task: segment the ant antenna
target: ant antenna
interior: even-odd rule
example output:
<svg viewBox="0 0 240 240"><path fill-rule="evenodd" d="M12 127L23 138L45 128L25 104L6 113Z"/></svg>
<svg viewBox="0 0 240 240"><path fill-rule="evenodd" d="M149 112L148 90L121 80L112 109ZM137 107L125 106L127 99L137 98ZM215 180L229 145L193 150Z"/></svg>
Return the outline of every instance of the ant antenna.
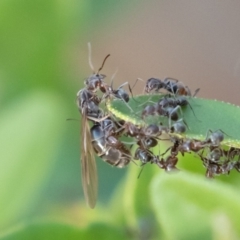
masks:
<svg viewBox="0 0 240 240"><path fill-rule="evenodd" d="M65 120L68 121L79 121L77 122L81 121L79 119L69 118Z"/></svg>
<svg viewBox="0 0 240 240"><path fill-rule="evenodd" d="M92 53L91 48L91 44L92 43L88 42L88 53L89 53L88 55L89 65L91 69L93 72L94 75L95 73L95 72L92 62L91 57ZM109 53L104 59L102 65L99 69L97 73L98 74L102 69L104 65L106 60L110 55Z"/></svg>
<svg viewBox="0 0 240 240"><path fill-rule="evenodd" d="M136 162L132 159L132 156L125 153L121 153L124 155L129 158L130 158L130 162L131 161L137 166L138 166Z"/></svg>
<svg viewBox="0 0 240 240"><path fill-rule="evenodd" d="M163 156L168 152L169 152L172 147L171 145L170 147L166 149L164 153L158 155L160 156L158 157Z"/></svg>
<svg viewBox="0 0 240 240"><path fill-rule="evenodd" d="M107 59L110 55L109 53L104 59L102 65L99 69L97 73L98 74L102 69Z"/></svg>
<svg viewBox="0 0 240 240"><path fill-rule="evenodd" d="M88 57L89 65L93 73L94 75L95 73L95 71L92 63L91 56L91 44L92 43L88 42Z"/></svg>
<svg viewBox="0 0 240 240"><path fill-rule="evenodd" d="M147 163L143 163L143 165L142 163L140 167L142 167L138 175L137 179L139 179L141 174L142 174L144 167L146 164Z"/></svg>
<svg viewBox="0 0 240 240"><path fill-rule="evenodd" d="M131 87L129 83L128 87L130 92L133 100L138 103L140 103L134 98L133 93L132 91L136 84L137 84L138 80L143 81L143 79L139 78L138 77L132 87Z"/></svg>
<svg viewBox="0 0 240 240"><path fill-rule="evenodd" d="M116 70L112 76L111 79L111 89L113 89L113 80L115 77L118 71L118 69L116 69Z"/></svg>
<svg viewBox="0 0 240 240"><path fill-rule="evenodd" d="M156 104L156 102L155 101L151 101L152 97L153 96L151 96L147 99L148 100L143 103L139 105L140 107L144 105L147 103L151 103ZM146 106L147 106L148 105L146 105Z"/></svg>

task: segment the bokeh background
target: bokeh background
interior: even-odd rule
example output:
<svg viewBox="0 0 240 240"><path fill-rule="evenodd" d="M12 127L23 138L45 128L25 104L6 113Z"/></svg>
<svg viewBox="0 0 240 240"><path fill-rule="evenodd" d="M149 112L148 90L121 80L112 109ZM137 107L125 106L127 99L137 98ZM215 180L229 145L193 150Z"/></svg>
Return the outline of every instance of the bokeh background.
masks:
<svg viewBox="0 0 240 240"><path fill-rule="evenodd" d="M95 69L99 68L104 57L110 52L111 56L107 61L102 72L110 77L118 69L114 82L115 87L127 81L132 85L137 78L147 79L151 77L163 78L167 76L181 80L193 91L197 88L201 89L198 96L226 101L239 105L240 79L240 2L236 0L230 1L164 1L151 0L147 1L97 1L71 0L67 1L27 0L2 0L0 4L0 213L0 228L4 231L23 222L29 222L39 218L47 218L60 220L82 226L95 217L95 212L89 214L83 198L80 169L80 125L78 121L66 121L67 118L81 119L75 103L77 91L83 87L84 79L92 73L88 63L87 41L92 43L92 59ZM126 173L127 169L116 169L98 160L99 186L99 198L98 207L107 205L118 184ZM139 82L133 90L135 94L142 93L144 84Z"/></svg>

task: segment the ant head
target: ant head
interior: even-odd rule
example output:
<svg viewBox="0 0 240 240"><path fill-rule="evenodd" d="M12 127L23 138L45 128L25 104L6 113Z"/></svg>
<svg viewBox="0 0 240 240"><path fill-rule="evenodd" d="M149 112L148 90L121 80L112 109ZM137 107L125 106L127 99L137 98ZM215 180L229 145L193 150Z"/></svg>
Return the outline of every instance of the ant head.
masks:
<svg viewBox="0 0 240 240"><path fill-rule="evenodd" d="M172 119L170 120L177 121L179 117L178 113L178 109L180 109L176 107L176 108L169 107L168 110L170 114L169 113L169 117Z"/></svg>
<svg viewBox="0 0 240 240"><path fill-rule="evenodd" d="M170 105L171 105L172 101L172 98L167 97L167 95L165 95L165 96L161 98L158 102L158 104L161 108L165 108Z"/></svg>
<svg viewBox="0 0 240 240"><path fill-rule="evenodd" d="M176 133L180 133L180 134L185 132L186 130L186 125L184 124L182 119L179 120L172 125L171 130L172 132Z"/></svg>
<svg viewBox="0 0 240 240"><path fill-rule="evenodd" d="M155 105L148 105L143 109L142 114L142 118L143 118L149 115L154 115L155 113Z"/></svg>
<svg viewBox="0 0 240 240"><path fill-rule="evenodd" d="M145 92L148 93L152 91L154 89L159 90L161 87L162 89L163 83L160 79L154 78L150 78L149 80L148 78L145 88Z"/></svg>
<svg viewBox="0 0 240 240"><path fill-rule="evenodd" d="M158 135L159 131L159 127L155 124L152 124L148 125L145 129L144 127L143 131L146 136L153 136Z"/></svg>
<svg viewBox="0 0 240 240"><path fill-rule="evenodd" d="M171 155L167 157L165 161L165 170L166 172L170 172L178 170L176 166L177 162L178 162L178 158L175 156L171 156Z"/></svg>
<svg viewBox="0 0 240 240"><path fill-rule="evenodd" d="M190 139L184 139L181 144L181 150L184 152L190 152L191 150L192 140Z"/></svg>
<svg viewBox="0 0 240 240"><path fill-rule="evenodd" d="M114 90L114 93L115 97L123 100L126 102L129 102L129 94L122 88L118 88L120 89Z"/></svg>
<svg viewBox="0 0 240 240"><path fill-rule="evenodd" d="M210 129L208 132L212 133L208 136L207 141L211 141L209 142L214 146L218 146L224 139L224 132L221 130L217 130L213 132Z"/></svg>
<svg viewBox="0 0 240 240"><path fill-rule="evenodd" d="M140 160L143 164L147 164L146 163L151 161L152 157L150 153L149 152L144 150L140 148L137 148L136 152L135 150L135 159L136 159Z"/></svg>
<svg viewBox="0 0 240 240"><path fill-rule="evenodd" d="M207 157L210 161L217 162L219 161L223 154L222 150L220 148L216 148L209 152L208 156L207 154Z"/></svg>
<svg viewBox="0 0 240 240"><path fill-rule="evenodd" d="M155 138L149 137L143 139L143 143L146 148L151 148L157 146L158 142Z"/></svg>
<svg viewBox="0 0 240 240"><path fill-rule="evenodd" d="M132 123L128 122L126 124L127 131L130 136L133 136L138 135L139 129L137 126Z"/></svg>

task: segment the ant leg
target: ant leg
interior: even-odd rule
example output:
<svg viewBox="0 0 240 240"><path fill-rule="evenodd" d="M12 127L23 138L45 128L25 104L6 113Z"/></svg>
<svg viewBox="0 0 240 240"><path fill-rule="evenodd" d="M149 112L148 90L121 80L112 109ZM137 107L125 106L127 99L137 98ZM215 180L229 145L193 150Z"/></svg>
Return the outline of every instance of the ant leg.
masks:
<svg viewBox="0 0 240 240"><path fill-rule="evenodd" d="M225 135L229 137L231 137L231 136L227 134L227 133L220 129L216 130L215 132L219 131Z"/></svg>
<svg viewBox="0 0 240 240"><path fill-rule="evenodd" d="M139 166L142 167L138 175L137 179L139 179L141 174L142 174L144 167L146 164L147 163L143 163Z"/></svg>
<svg viewBox="0 0 240 240"><path fill-rule="evenodd" d="M131 161L136 165L137 165L135 161L133 160L131 155L125 154L127 153L122 152L122 156L123 155L129 159L131 160L129 161Z"/></svg>
<svg viewBox="0 0 240 240"><path fill-rule="evenodd" d="M136 84L139 79L137 79L134 84L132 88L131 87L129 83L127 82L126 82L121 85L120 85L118 89L122 88L123 86L128 85L129 91L133 100L137 102L138 102L138 101L134 99L133 92L132 91Z"/></svg>
<svg viewBox="0 0 240 240"><path fill-rule="evenodd" d="M132 113L133 111L133 110L129 105L122 97L121 95L120 98L124 103L130 110Z"/></svg>
<svg viewBox="0 0 240 240"><path fill-rule="evenodd" d="M204 144L210 144L212 146L216 146L220 145L220 144L223 140L224 139L224 135L226 135L225 131L224 133L221 129L219 129L215 131L213 131L209 129L207 133L207 134L206 138L204 142L206 143ZM210 135L208 134L211 133Z"/></svg>
<svg viewBox="0 0 240 240"><path fill-rule="evenodd" d="M171 145L168 149L167 147L167 150L163 153L160 155L158 156L164 156L172 147Z"/></svg>
<svg viewBox="0 0 240 240"><path fill-rule="evenodd" d="M137 143L135 142L130 142L122 141L120 142L126 145L129 144L133 145Z"/></svg>
<svg viewBox="0 0 240 240"><path fill-rule="evenodd" d="M130 83L126 82L122 84L118 87L118 89L123 87L124 86L128 84L129 86L129 84Z"/></svg>
<svg viewBox="0 0 240 240"><path fill-rule="evenodd" d="M227 158L232 160L229 161L233 160L234 160L234 159L238 154L238 160L236 161L239 161L240 157L239 153L239 149L234 149L234 147L232 152L230 148L227 154Z"/></svg>
<svg viewBox="0 0 240 240"><path fill-rule="evenodd" d="M77 122L81 121L79 119L69 118L65 120L68 121L79 121Z"/></svg>
<svg viewBox="0 0 240 240"><path fill-rule="evenodd" d="M181 119L188 129L189 130L191 130L186 121L182 118Z"/></svg>
<svg viewBox="0 0 240 240"><path fill-rule="evenodd" d="M202 121L198 119L190 103L188 101L188 104L194 115L196 119L200 122Z"/></svg>
<svg viewBox="0 0 240 240"><path fill-rule="evenodd" d="M96 118L88 116L87 115L87 119L97 122L100 122L108 118L110 115L109 114L101 118Z"/></svg>
<svg viewBox="0 0 240 240"><path fill-rule="evenodd" d="M123 125L116 121L116 125L117 124L119 128L118 127L117 131L114 132L118 133L125 129L124 123ZM113 117L114 119L114 116Z"/></svg>
<svg viewBox="0 0 240 240"><path fill-rule="evenodd" d="M133 89L138 81L142 81L143 83L143 79L139 78L138 77L133 85L132 89Z"/></svg>
<svg viewBox="0 0 240 240"><path fill-rule="evenodd" d="M205 140L204 141L206 144L210 139L209 138L210 134L214 133L213 132L212 130L208 129Z"/></svg>
<svg viewBox="0 0 240 240"><path fill-rule="evenodd" d="M132 113L133 111L133 110L129 105L123 98L120 94L119 97L130 110ZM118 87L118 89L116 91L123 87L124 86L128 84L129 86L129 84L130 83L126 82L124 83ZM112 87L112 84L111 85Z"/></svg>
<svg viewBox="0 0 240 240"><path fill-rule="evenodd" d="M145 102L139 105L140 106L142 106L147 103L155 103L153 104L157 103L153 101L150 101L151 97L149 97L149 99Z"/></svg>
<svg viewBox="0 0 240 240"><path fill-rule="evenodd" d="M113 88L113 80L115 77L118 71L118 68L112 76L111 79L111 86L110 84L112 90Z"/></svg>
<svg viewBox="0 0 240 240"><path fill-rule="evenodd" d="M166 83L168 79L169 80L175 80L173 81L177 82L180 80L173 78L169 77L165 77L163 81L164 82Z"/></svg>
<svg viewBox="0 0 240 240"><path fill-rule="evenodd" d="M177 106L173 109L170 111L168 115L169 115L169 128L171 128L171 122L172 118L171 120L173 114L177 112L179 110L181 114L182 117L183 115L182 110L180 106L179 105Z"/></svg>
<svg viewBox="0 0 240 240"><path fill-rule="evenodd" d="M122 86L128 85L130 88L130 84L127 82L126 82L122 84L118 87L118 89L124 87ZM130 92L132 93L131 90Z"/></svg>
<svg viewBox="0 0 240 240"><path fill-rule="evenodd" d="M196 89L192 97L194 98L200 90L200 88Z"/></svg>
<svg viewBox="0 0 240 240"><path fill-rule="evenodd" d="M137 78L135 82L136 83L134 83L132 88L131 89L130 84L128 85L129 89L130 92L133 100L139 103L137 100L136 101L133 95L133 92L132 91L138 81L138 80L143 81L142 79L138 78Z"/></svg>

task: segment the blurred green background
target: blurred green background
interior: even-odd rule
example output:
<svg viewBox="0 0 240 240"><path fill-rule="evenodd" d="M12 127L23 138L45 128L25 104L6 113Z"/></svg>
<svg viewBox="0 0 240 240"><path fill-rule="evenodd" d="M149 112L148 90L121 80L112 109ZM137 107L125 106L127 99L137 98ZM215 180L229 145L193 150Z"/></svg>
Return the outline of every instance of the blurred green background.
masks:
<svg viewBox="0 0 240 240"><path fill-rule="evenodd" d="M41 216L56 216L63 217L73 206L77 205L74 211L75 216L69 216L70 219L79 218L80 213L79 206L83 199L80 178L80 123L76 121L66 121L67 118L81 119L75 103L77 91L82 88L85 77L91 74L91 70L88 64L88 58L87 41L92 41L94 56L98 54L94 49L97 42L96 34L101 32L99 28L106 23L106 13L115 11L124 4L104 3L89 1L25 1L1 1L0 6L0 70L1 114L0 141L1 145L0 166L0 204L1 208L0 221L0 227L7 227L18 222ZM99 198L103 204L107 202L118 181L123 175L125 170L120 171L99 162L99 175L104 172L106 178L100 178ZM100 61L96 67L100 67ZM88 40L85 39L88 33Z"/></svg>
<svg viewBox="0 0 240 240"><path fill-rule="evenodd" d="M108 232L108 236L117 232L118 239L128 236L131 228L136 225L134 218L136 213L128 199L131 191L136 188L136 177L140 171L130 167L129 175L124 179L127 169L117 169L97 160L99 179L99 199L96 209L92 211L85 204L81 187L80 162L80 125L78 121L66 121L67 118L81 119L75 101L77 91L83 87L84 79L92 73L88 63L87 41L92 43L92 60L96 69L100 66L103 59L109 52L111 56L104 68L103 73L110 77L118 68L115 84L116 86L126 81L133 83L138 76L144 79L154 76L159 77L169 76L181 79L192 89L201 88L200 96L219 99L239 104L240 74L240 45L239 14L240 6L237 1L229 5L222 3L190 1L148 1L97 1L71 0L67 1L27 0L1 0L0 5L0 219L0 232L7 236L9 232L18 230L28 225L26 232L44 233L41 228L45 229L48 235L38 235L40 239L50 239L59 230L59 236L75 239L79 237L77 228L72 230L72 226L85 226L91 223L100 223L94 227L92 233ZM145 173L137 190L140 203L138 209L142 217L137 226L146 234L141 235L144 240L160 231L157 226L162 220L157 223L147 205L153 200L144 197L150 186L150 178L157 173L155 169ZM102 220L113 224L106 212L110 215L110 207L118 212L115 216L119 216L122 208L121 203L125 204L125 218L115 222L116 230L101 225ZM195 165L185 166L189 171L202 173L199 181L204 181L202 164ZM239 181L237 174L229 178L222 178L226 183L238 185ZM70 224L68 225L48 225L44 220ZM139 83L133 92L138 93L142 92L143 84ZM227 217L220 211L224 224L231 226ZM33 223L39 220L44 222L39 229ZM166 234L167 239L176 239L171 234ZM28 239L23 235L11 239ZM216 229L211 225L205 233L211 235L209 228Z"/></svg>

